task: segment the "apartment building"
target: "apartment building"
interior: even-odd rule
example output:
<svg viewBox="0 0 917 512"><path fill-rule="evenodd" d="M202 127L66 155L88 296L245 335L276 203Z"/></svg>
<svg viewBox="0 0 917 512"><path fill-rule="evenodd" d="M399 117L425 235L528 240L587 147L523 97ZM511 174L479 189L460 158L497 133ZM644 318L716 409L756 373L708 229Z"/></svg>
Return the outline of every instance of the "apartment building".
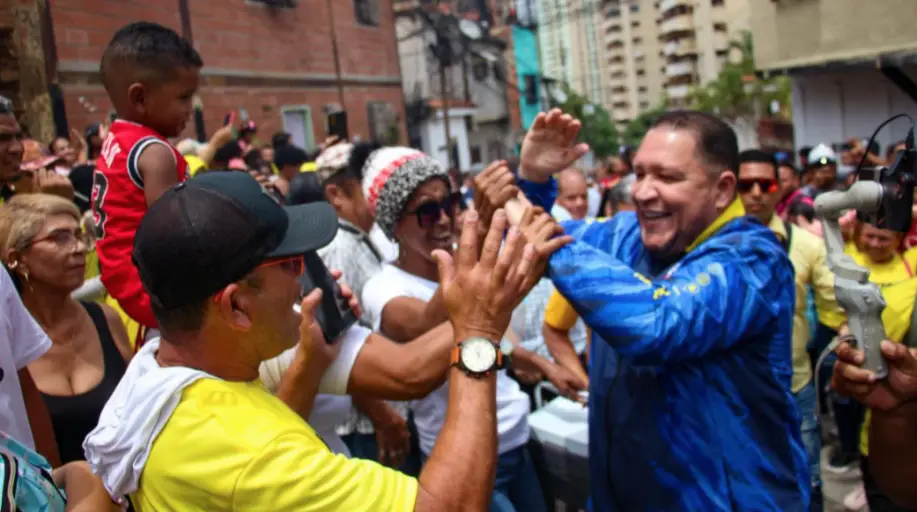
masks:
<svg viewBox="0 0 917 512"><path fill-rule="evenodd" d="M657 21L657 0L610 1L606 0L604 8L604 48L608 85L604 99L604 103L612 115L614 121L621 127L644 111L657 104L663 96L665 87L664 66Z"/></svg>
<svg viewBox="0 0 917 512"><path fill-rule="evenodd" d="M683 104L692 87L704 84L716 78L729 53L730 41L738 39L741 32L749 29L748 0L604 0L602 7L604 15L604 58L609 87L604 99L618 125L622 125L666 98L671 107Z"/></svg>
<svg viewBox="0 0 917 512"><path fill-rule="evenodd" d="M688 94L692 86L704 84L716 78L728 56L730 42L738 37L742 31L748 30L748 0L660 0L659 5L659 32L666 61L665 70L666 92L671 104L679 105Z"/></svg>
<svg viewBox="0 0 917 512"><path fill-rule="evenodd" d="M583 95L592 102L599 104L604 103L607 78L603 56L601 27L602 21L601 0L537 0L536 7L538 26L537 36L541 60L541 70L545 79L567 84L576 92Z"/></svg>

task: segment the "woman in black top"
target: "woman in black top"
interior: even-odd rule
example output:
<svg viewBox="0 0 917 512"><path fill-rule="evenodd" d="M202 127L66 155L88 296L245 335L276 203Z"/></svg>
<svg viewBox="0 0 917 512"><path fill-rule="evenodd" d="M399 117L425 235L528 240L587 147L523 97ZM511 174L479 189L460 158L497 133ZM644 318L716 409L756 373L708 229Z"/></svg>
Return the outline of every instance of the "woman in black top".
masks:
<svg viewBox="0 0 917 512"><path fill-rule="evenodd" d="M124 373L131 354L127 334L118 314L108 306L75 301L70 294L83 283L87 251L91 249L92 241L81 228L79 211L73 203L58 197L42 194L16 195L0 208L0 252L6 265L20 282L22 302L52 340L52 349L27 367L44 398L51 417L62 462L84 459L82 441L96 425L102 409Z"/></svg>

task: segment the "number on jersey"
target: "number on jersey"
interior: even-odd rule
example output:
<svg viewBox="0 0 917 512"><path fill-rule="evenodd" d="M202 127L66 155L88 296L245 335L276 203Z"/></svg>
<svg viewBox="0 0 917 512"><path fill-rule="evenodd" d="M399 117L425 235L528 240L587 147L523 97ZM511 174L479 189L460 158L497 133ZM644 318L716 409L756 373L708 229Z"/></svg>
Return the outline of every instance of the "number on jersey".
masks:
<svg viewBox="0 0 917 512"><path fill-rule="evenodd" d="M106 176L101 172L97 170L93 176L93 185L91 199L92 203L93 221L93 229L96 240L102 240L105 235L105 224L108 217L103 210L103 205L108 189L108 181Z"/></svg>

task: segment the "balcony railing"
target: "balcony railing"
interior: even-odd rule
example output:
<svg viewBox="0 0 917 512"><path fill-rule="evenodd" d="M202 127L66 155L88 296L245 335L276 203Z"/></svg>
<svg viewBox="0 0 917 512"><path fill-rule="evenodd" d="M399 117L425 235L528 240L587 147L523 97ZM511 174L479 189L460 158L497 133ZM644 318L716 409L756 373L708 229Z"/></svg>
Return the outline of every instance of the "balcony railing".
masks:
<svg viewBox="0 0 917 512"><path fill-rule="evenodd" d="M693 38L681 38L677 40L666 42L663 46L663 52L665 56L672 57L680 57L688 55L692 55L697 53L696 44Z"/></svg>
<svg viewBox="0 0 917 512"><path fill-rule="evenodd" d="M678 99L682 99L688 96L691 88L687 85L674 85L666 87L666 91L667 95L671 98Z"/></svg>
<svg viewBox="0 0 917 512"><path fill-rule="evenodd" d="M685 75L693 75L695 72L695 66L693 62L689 61L670 63L666 65L666 76L670 78Z"/></svg>
<svg viewBox="0 0 917 512"><path fill-rule="evenodd" d="M673 17L667 20L662 21L660 25L660 35L664 36L675 33L694 31L692 16L689 14L684 14Z"/></svg>
<svg viewBox="0 0 917 512"><path fill-rule="evenodd" d="M691 5L690 0L662 0L659 5L659 13L664 15L667 12L672 9L679 6L683 6L690 7Z"/></svg>

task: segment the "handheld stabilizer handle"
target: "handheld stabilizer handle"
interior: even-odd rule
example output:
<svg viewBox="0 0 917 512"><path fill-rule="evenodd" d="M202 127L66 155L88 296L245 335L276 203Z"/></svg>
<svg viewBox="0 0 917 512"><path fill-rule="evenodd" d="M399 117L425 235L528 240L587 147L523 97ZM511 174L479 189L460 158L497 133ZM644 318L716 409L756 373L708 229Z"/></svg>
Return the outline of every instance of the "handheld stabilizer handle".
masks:
<svg viewBox="0 0 917 512"><path fill-rule="evenodd" d="M874 181L857 181L847 191L832 191L821 194L815 201L815 212L822 221L827 253L827 264L835 276L835 292L837 301L847 314L851 335L855 338L858 348L864 352L865 359L863 367L875 373L877 378L885 378L887 374L887 364L880 351L880 344L886 338L881 316L886 304L877 285L869 281L869 271L855 263L844 251L844 243L838 220L843 212L851 208L866 214L875 214L881 207L886 191L881 183Z"/></svg>

